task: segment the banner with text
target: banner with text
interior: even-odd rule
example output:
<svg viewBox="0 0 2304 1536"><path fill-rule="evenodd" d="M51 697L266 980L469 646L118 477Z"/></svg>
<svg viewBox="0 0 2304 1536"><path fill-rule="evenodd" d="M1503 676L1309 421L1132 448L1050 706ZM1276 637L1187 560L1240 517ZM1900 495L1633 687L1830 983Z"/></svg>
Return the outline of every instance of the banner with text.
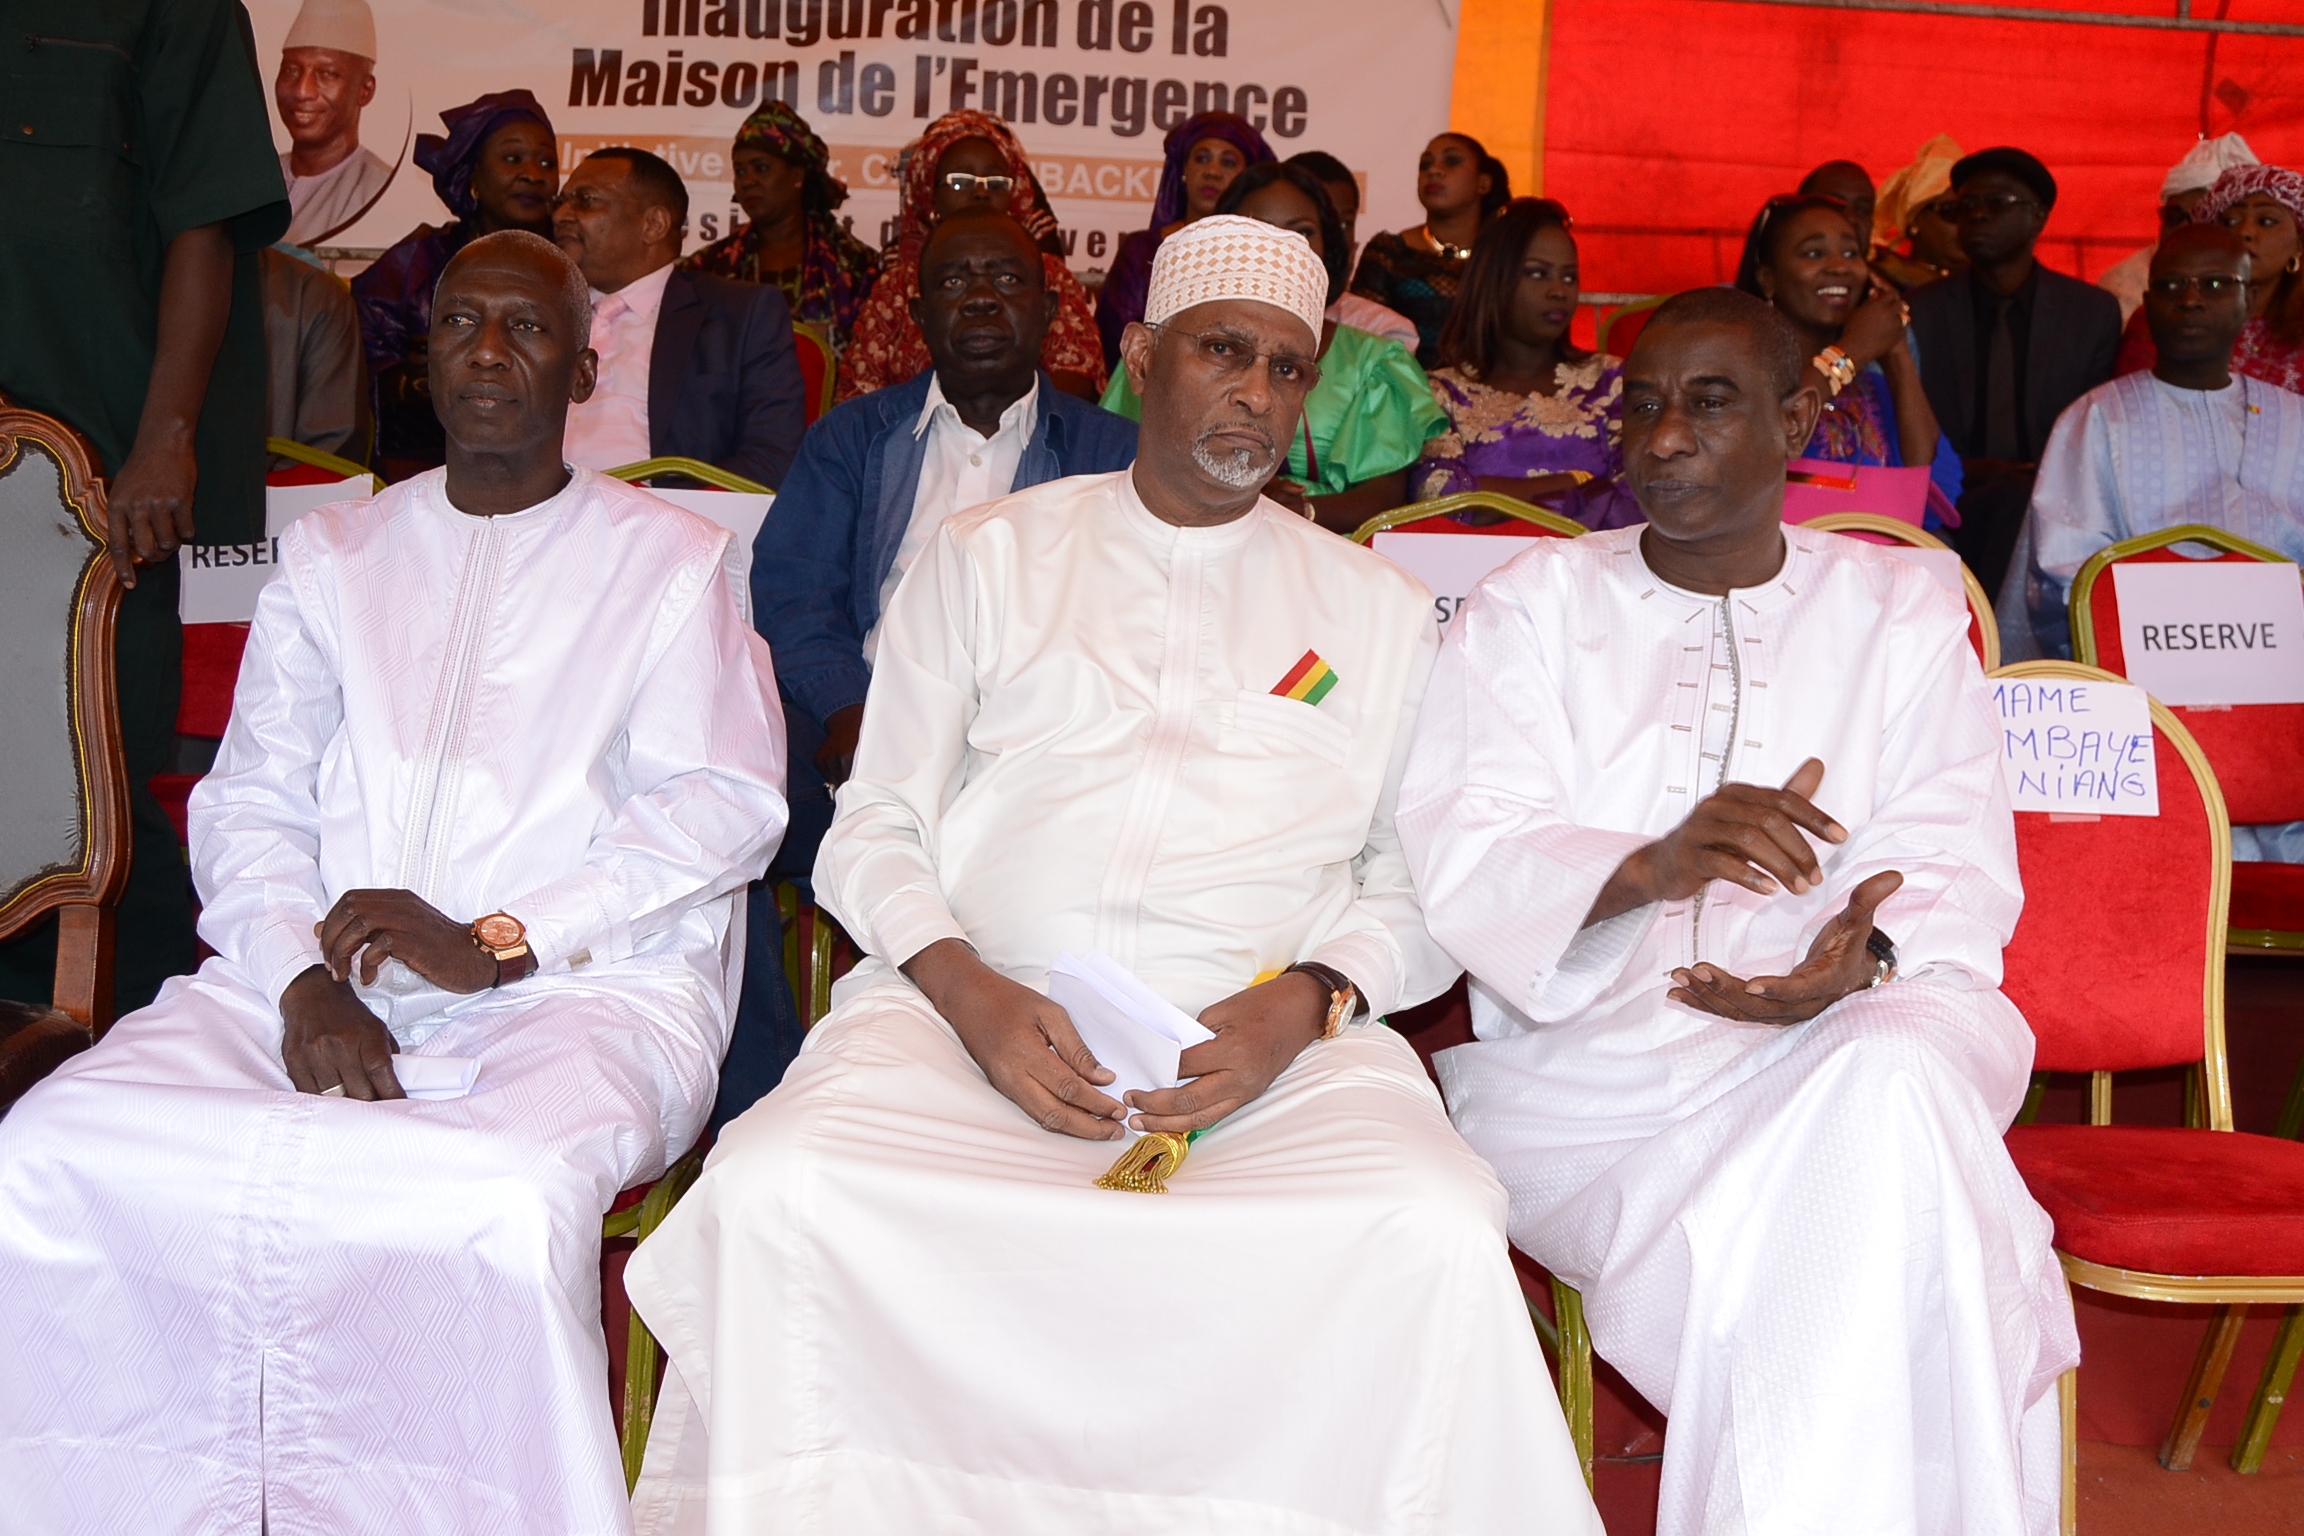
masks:
<svg viewBox="0 0 2304 1536"><path fill-rule="evenodd" d="M414 133L441 132L438 112L490 92L524 86L546 106L561 140L563 172L593 149L619 143L658 152L681 172L691 192L689 250L728 234L743 221L732 199L730 141L746 114L771 96L794 106L831 147L832 170L852 191L840 215L873 246L895 227L897 153L935 118L958 107L991 111L1013 124L1063 226L1074 268L1108 267L1118 238L1149 223L1166 130L1200 110L1231 109L1258 126L1278 156L1322 148L1360 173L1366 192L1359 237L1419 222L1414 173L1420 149L1447 121L1455 42L1449 11L1426 0L681 0L514 0L479 8L457 0L377 0L377 93L360 118L359 141L395 172L375 204L327 246L381 248L445 213L412 156ZM262 70L271 79L300 0L250 0ZM285 155L291 142L275 102L275 139Z"/></svg>

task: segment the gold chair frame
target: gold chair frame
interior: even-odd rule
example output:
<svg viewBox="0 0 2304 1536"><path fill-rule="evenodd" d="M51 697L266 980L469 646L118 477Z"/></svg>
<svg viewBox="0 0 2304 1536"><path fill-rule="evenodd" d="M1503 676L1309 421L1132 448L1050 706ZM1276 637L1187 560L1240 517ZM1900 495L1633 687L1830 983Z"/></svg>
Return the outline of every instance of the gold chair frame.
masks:
<svg viewBox="0 0 2304 1536"><path fill-rule="evenodd" d="M0 396L0 470L14 464L28 445L55 461L63 493L93 551L83 566L74 599L66 648L71 725L85 834L78 864L32 879L0 902L0 938L13 936L53 910L59 918L54 1006L98 1038L110 1026L113 1004L114 910L128 876L128 784L115 699L115 623L123 588L110 556L105 482L95 474L93 453L79 432L49 416L9 404Z"/></svg>
<svg viewBox="0 0 2304 1536"><path fill-rule="evenodd" d="M2114 564L2132 555L2181 543L2197 543L2267 563L2294 564L2285 555L2228 531L2206 525L2185 524L2111 544L2090 557L2075 577L2068 600L2074 659L2090 665L2097 665L2100 648L2090 604L2095 584ZM2304 932L2268 929L2226 930L2227 953L2267 953L2304 955ZM2298 1095L2304 1095L2304 1070L2300 1070Z"/></svg>
<svg viewBox="0 0 2304 1536"><path fill-rule="evenodd" d="M1490 510L1565 537L1578 537L1590 530L1560 514L1497 492L1471 491L1406 505L1370 518L1349 536L1356 543L1367 545L1376 534L1433 516L1474 509Z"/></svg>
<svg viewBox="0 0 2304 1536"><path fill-rule="evenodd" d="M659 476L680 475L730 492L773 495L774 491L746 478L695 459L673 456L653 458L604 471L609 475L627 483L640 484Z"/></svg>
<svg viewBox="0 0 2304 1536"><path fill-rule="evenodd" d="M1627 316L1654 311L1675 295L1667 293L1633 301L1611 310L1596 323L1595 352L1607 353L1609 338L1616 323Z"/></svg>
<svg viewBox="0 0 2304 1536"><path fill-rule="evenodd" d="M837 385L840 361L830 328L820 322L794 320L793 327L796 337L805 334L820 351L824 360L823 376L814 403L815 409L810 419L811 425L832 408Z"/></svg>
<svg viewBox="0 0 2304 1536"><path fill-rule="evenodd" d="M1903 521L1877 513L1843 512L1822 515L1796 526L1843 534L1870 533L1910 547L1950 551L1950 546L1933 534ZM2000 665L2001 646L1993 604L1976 577L1963 561L1960 568L1966 597L1983 643L1982 669L1989 673Z"/></svg>
<svg viewBox="0 0 2304 1536"><path fill-rule="evenodd" d="M628 1493L635 1486L640 1474L660 1384L661 1346L633 1307L628 1320L624 1388L618 1413L620 1449ZM603 1242L629 1236L643 1241L656 1230L701 1173L705 1154L701 1147L691 1149L650 1186L638 1205L608 1214L603 1221ZM605 471L612 477L628 483L640 483L659 475L680 475L736 493L774 494L766 487L702 461L681 457L658 457Z"/></svg>
<svg viewBox="0 0 2304 1536"><path fill-rule="evenodd" d="M267 456L282 458L339 474L346 478L367 476L373 493L380 493L385 487L384 481L367 467L328 452L284 438L268 437L266 441Z"/></svg>
<svg viewBox="0 0 2304 1536"><path fill-rule="evenodd" d="M2242 1475L2258 1472L2304 1348L2304 1277L2180 1275L2122 1269L2081 1260L2058 1249L2058 1258L2069 1283L2119 1296L2216 1308L2160 1453L2161 1465L2172 1470L2188 1469L2230 1363L2249 1304L2275 1303L2287 1306L2229 1464ZM2232 862L2228 817L2214 771L2205 753L2172 711L2155 699L2149 702L2153 724L2183 760L2202 796L2209 820L2212 863L2208 933L2202 983L2203 1022L2197 1093L2203 1134L2234 1131L2226 1042L2224 952ZM2064 1532L2072 1532L2077 1470L2076 1428L2077 1372L2060 1381L2066 1428ZM2044 677L2126 682L2106 669L2081 662L2033 661L1997 669L1994 677ZM2100 1070L2090 1073L2090 1125L2111 1123L2112 1073Z"/></svg>

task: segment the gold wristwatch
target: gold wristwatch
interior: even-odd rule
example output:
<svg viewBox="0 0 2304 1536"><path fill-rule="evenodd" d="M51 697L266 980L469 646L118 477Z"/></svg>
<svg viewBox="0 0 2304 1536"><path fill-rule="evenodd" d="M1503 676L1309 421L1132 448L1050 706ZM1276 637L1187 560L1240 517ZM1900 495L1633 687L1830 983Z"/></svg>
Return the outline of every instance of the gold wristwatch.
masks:
<svg viewBox="0 0 2304 1536"><path fill-rule="evenodd" d="M1303 973L1316 979L1330 990L1331 1001L1320 1039L1333 1040L1351 1020L1366 1009L1364 1001L1353 983L1331 967L1315 962L1299 962L1286 968L1287 972Z"/></svg>
<svg viewBox="0 0 2304 1536"><path fill-rule="evenodd" d="M497 979L491 986L499 986L522 979L536 969L536 959L526 941L524 924L507 913L497 912L480 918L470 925L470 933L476 946L493 957L497 963Z"/></svg>

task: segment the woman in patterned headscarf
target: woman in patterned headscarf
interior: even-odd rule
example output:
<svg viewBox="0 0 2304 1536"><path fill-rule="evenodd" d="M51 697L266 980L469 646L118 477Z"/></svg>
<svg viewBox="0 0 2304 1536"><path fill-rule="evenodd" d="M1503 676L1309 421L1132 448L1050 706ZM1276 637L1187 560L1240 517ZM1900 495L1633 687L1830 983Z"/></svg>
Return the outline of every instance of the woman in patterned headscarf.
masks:
<svg viewBox="0 0 2304 1536"><path fill-rule="evenodd" d="M939 218L965 208L990 205L1003 208L1037 240L1053 231L1053 220L1036 199L1029 165L1017 140L1001 120L969 109L939 117L905 154L899 239L857 323L842 368L838 393L841 400L912 380L932 362L909 305L918 294L919 258L928 233ZM1059 310L1043 342L1040 362L1058 388L1094 401L1104 383L1105 369L1087 293L1060 258L1043 253L1047 284L1059 297Z"/></svg>
<svg viewBox="0 0 2304 1536"><path fill-rule="evenodd" d="M2304 394L2304 244L2298 229L2304 222L2304 174L2273 165L2252 165L2226 171L2192 212L2194 222L2223 224L2234 230L2252 257L2252 315L2242 329L2232 357L2232 370Z"/></svg>
<svg viewBox="0 0 2304 1536"><path fill-rule="evenodd" d="M790 106L772 99L749 117L736 134L732 154L735 196L750 223L681 261L680 269L777 286L785 295L794 320L819 326L832 337L835 353L843 351L880 273L880 256L843 227L834 212L848 197L847 185L828 174L828 146Z"/></svg>
<svg viewBox="0 0 2304 1536"><path fill-rule="evenodd" d="M421 225L350 281L375 392L376 467L391 480L444 463L445 441L427 390L427 343L435 284L451 257L480 234L523 228L550 238L552 204L558 188L556 136L542 105L525 89L484 95L472 103L441 112L447 135L423 134L416 138L414 162L431 175L436 192L456 220L444 225Z"/></svg>
<svg viewBox="0 0 2304 1536"><path fill-rule="evenodd" d="M1096 317L1106 364L1117 366L1120 336L1128 323L1143 317L1154 255L1164 238L1187 223L1212 213L1236 176L1249 167L1276 159L1260 132L1233 112L1209 112L1190 117L1169 131L1164 142L1165 161L1149 226L1124 237L1116 250L1113 265L1097 296Z"/></svg>

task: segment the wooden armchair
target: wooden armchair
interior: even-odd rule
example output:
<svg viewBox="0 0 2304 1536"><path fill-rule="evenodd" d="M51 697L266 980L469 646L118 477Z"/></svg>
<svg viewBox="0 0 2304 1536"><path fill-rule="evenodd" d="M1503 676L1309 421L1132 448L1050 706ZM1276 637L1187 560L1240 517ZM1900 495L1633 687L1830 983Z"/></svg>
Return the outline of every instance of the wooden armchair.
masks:
<svg viewBox="0 0 2304 1536"><path fill-rule="evenodd" d="M127 786L116 707L113 636L121 585L108 555L104 484L93 474L94 455L77 432L51 418L0 402L0 652L9 660L0 677L0 872L0 939L13 938L53 912L59 924L53 1007L0 1012L0 1110L59 1061L89 1044L111 1023L115 903L126 877Z"/></svg>

